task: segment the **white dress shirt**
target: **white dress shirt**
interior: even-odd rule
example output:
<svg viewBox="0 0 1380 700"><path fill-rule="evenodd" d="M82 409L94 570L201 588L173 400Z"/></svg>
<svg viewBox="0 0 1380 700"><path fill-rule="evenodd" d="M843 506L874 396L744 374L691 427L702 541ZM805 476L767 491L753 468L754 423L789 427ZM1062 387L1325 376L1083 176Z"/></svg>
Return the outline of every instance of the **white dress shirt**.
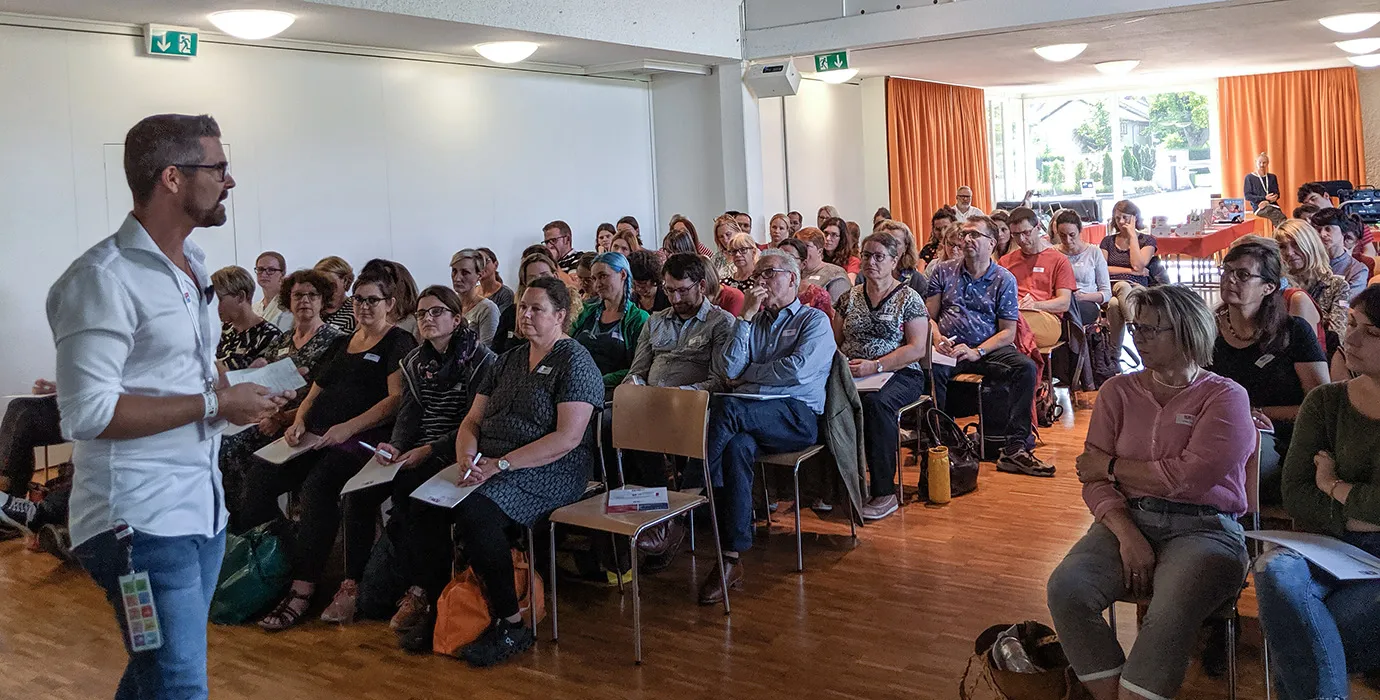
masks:
<svg viewBox="0 0 1380 700"><path fill-rule="evenodd" d="M282 308L279 302L279 295L262 298L251 305L252 312L271 323L281 331L290 332L293 326L294 317L291 311Z"/></svg>
<svg viewBox="0 0 1380 700"><path fill-rule="evenodd" d="M56 344L58 399L63 436L76 442L73 458L75 468L70 504L70 537L74 546L109 529L120 519L139 531L158 536L216 535L227 521L218 463L219 432L202 420L147 437L128 439L97 439L111 422L119 395L171 396L201 394L214 387L218 377L214 359L219 327L202 249L188 239L183 250L195 279L188 278L159 248L132 213L117 232L79 256L50 289L46 311Z"/></svg>
<svg viewBox="0 0 1380 700"><path fill-rule="evenodd" d="M965 223L970 217L977 216L982 216L986 214L976 207L971 206L965 211L962 210L955 206L953 209L956 216L956 223L961 224Z"/></svg>

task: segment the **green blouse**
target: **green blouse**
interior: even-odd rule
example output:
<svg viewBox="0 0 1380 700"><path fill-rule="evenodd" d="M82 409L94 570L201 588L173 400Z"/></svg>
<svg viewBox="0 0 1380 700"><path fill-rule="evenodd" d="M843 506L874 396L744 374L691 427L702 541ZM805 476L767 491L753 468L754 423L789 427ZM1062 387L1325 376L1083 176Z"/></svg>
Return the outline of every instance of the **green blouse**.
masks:
<svg viewBox="0 0 1380 700"><path fill-rule="evenodd" d="M1367 417L1353 407L1348 397L1347 382L1319 386L1308 394L1301 405L1283 471L1283 500L1287 510L1303 529L1341 536L1349 519L1380 525L1380 434L1380 420ZM1316 486L1314 456L1323 450L1331 452L1336 464L1337 478L1354 485L1345 505L1335 500Z"/></svg>

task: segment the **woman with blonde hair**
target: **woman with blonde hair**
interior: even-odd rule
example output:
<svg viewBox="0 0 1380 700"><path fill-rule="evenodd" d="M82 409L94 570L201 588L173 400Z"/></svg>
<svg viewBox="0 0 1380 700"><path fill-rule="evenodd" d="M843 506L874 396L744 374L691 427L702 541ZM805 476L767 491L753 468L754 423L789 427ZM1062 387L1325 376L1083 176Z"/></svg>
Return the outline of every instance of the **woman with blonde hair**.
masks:
<svg viewBox="0 0 1380 700"><path fill-rule="evenodd" d="M525 290L534 280L546 277L555 277L560 279L560 269L555 260L544 249L534 251L524 256L518 269L518 286L515 297L520 300ZM517 322L517 304L515 303L500 314L498 326L491 346L495 353L501 355L507 350L527 342L521 332L521 328ZM574 319L583 311L583 304L577 289L572 287L571 315L569 322L573 325Z"/></svg>
<svg viewBox="0 0 1380 700"><path fill-rule="evenodd" d="M745 233L739 233L732 236L728 243L729 259L733 266L731 274L721 280L722 283L741 291L745 291L755 286L754 276L759 250L751 236Z"/></svg>
<svg viewBox="0 0 1380 700"><path fill-rule="evenodd" d="M736 234L743 233L737 222L731 216L723 215L715 219L713 232L717 250L711 258L710 263L715 269L720 279L732 278L734 267L728 253L730 239Z"/></svg>
<svg viewBox="0 0 1380 700"><path fill-rule="evenodd" d="M1301 219L1288 219L1275 229L1274 238L1278 243L1287 278L1292 285L1305 290L1321 311L1327 338L1325 343L1329 355L1339 344L1345 332L1350 289L1346 280L1332 272L1327 252L1316 230L1307 222Z"/></svg>
<svg viewBox="0 0 1380 700"><path fill-rule="evenodd" d="M770 220L768 230L769 236L769 240L768 244L759 247L763 249L770 247L779 247L781 241L791 236L790 223L786 214L782 213L777 213Z"/></svg>
<svg viewBox="0 0 1380 700"><path fill-rule="evenodd" d="M322 321L348 334L356 329L353 300L347 294L355 279L354 271L347 261L337 256L329 256L320 260L313 269L327 274L335 286L335 293L330 299L324 300L321 315Z"/></svg>
<svg viewBox="0 0 1380 700"><path fill-rule="evenodd" d="M829 219L834 218L841 218L837 208L831 205L826 205L819 208L817 215L817 228L822 230Z"/></svg>

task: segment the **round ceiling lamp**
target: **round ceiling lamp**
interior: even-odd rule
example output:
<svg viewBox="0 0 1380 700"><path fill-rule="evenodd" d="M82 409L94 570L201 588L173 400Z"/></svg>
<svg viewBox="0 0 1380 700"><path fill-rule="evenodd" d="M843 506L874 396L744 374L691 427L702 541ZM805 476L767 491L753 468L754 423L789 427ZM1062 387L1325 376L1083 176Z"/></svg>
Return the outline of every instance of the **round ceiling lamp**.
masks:
<svg viewBox="0 0 1380 700"><path fill-rule="evenodd" d="M1363 38L1334 42L1337 47L1348 53L1355 54L1369 54L1380 50L1380 38Z"/></svg>
<svg viewBox="0 0 1380 700"><path fill-rule="evenodd" d="M1348 60L1355 65L1362 67L1371 68L1380 66L1380 53L1374 54L1355 56L1349 56Z"/></svg>
<svg viewBox="0 0 1380 700"><path fill-rule="evenodd" d="M530 57L537 49L539 45L533 42L521 41L500 41L477 44L474 48L477 52L486 59L493 62L503 64L511 64L520 62Z"/></svg>
<svg viewBox="0 0 1380 700"><path fill-rule="evenodd" d="M1096 63L1095 68L1103 74L1117 76L1127 74L1136 68L1140 62L1139 60L1119 60L1115 61L1111 61Z"/></svg>
<svg viewBox="0 0 1380 700"><path fill-rule="evenodd" d="M1330 30L1340 33L1357 33L1365 31L1380 22L1380 13L1354 13L1331 16L1319 19L1320 23Z"/></svg>
<svg viewBox="0 0 1380 700"><path fill-rule="evenodd" d="M1065 44L1059 44L1036 47L1034 50L1039 56L1046 60L1053 62L1065 62L1071 60L1081 54L1088 46L1086 43L1069 43Z"/></svg>
<svg viewBox="0 0 1380 700"><path fill-rule="evenodd" d="M208 16L209 21L218 29L228 35L247 40L260 40L272 37L284 31L295 22L295 14L273 10L243 9L214 12Z"/></svg>

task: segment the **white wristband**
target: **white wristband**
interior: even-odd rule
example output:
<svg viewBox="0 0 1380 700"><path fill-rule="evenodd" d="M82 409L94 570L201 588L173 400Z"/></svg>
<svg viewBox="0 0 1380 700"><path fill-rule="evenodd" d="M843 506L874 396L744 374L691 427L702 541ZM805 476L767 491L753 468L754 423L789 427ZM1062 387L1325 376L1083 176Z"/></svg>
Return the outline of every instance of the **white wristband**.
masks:
<svg viewBox="0 0 1380 700"><path fill-rule="evenodd" d="M215 417L219 411L218 398L215 390L206 392L202 396L204 409L203 420L209 420Z"/></svg>

